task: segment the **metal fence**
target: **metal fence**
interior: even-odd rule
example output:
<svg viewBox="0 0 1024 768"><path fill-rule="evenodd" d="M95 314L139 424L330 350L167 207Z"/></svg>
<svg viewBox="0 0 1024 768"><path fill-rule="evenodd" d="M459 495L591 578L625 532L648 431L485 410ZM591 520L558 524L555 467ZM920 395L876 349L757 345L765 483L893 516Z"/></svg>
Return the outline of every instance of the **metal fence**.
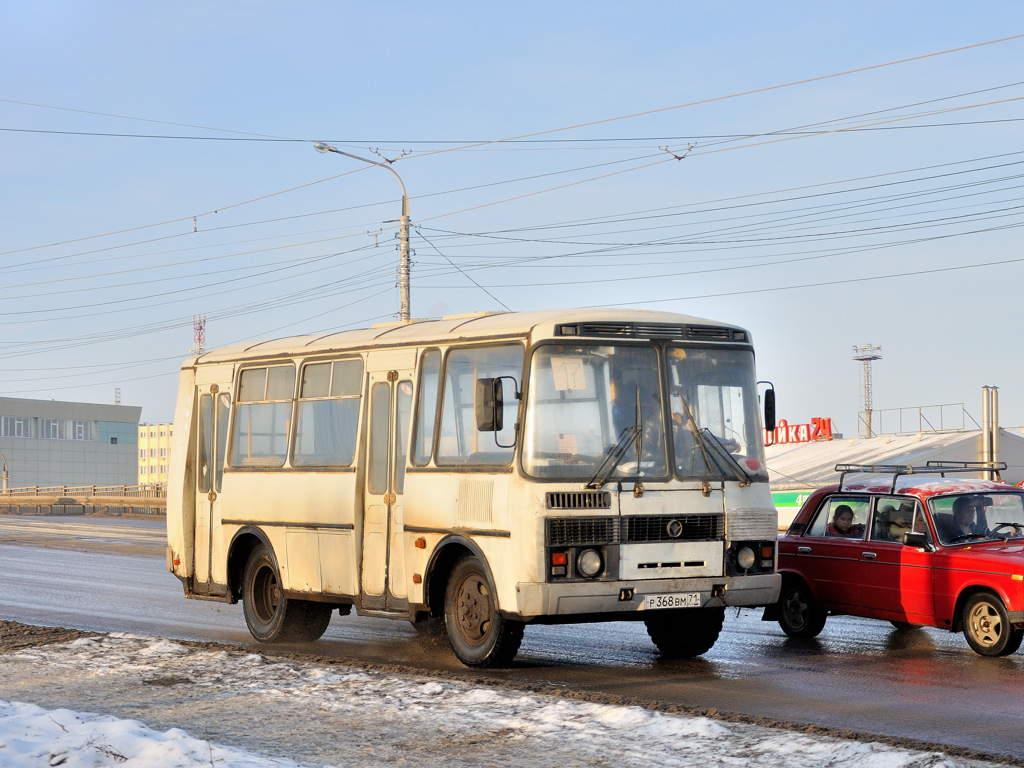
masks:
<svg viewBox="0 0 1024 768"><path fill-rule="evenodd" d="M872 410L871 415L870 433L874 435L927 433L957 431L980 427L966 410L963 403ZM858 436L868 435L868 425L865 419L865 412L861 411L858 415ZM968 425L968 420L975 423L974 428Z"/></svg>
<svg viewBox="0 0 1024 768"><path fill-rule="evenodd" d="M106 497L150 499L166 499L166 484L148 484L131 486L125 485L95 486L36 486L4 489L0 490L0 499L7 497L44 497L83 498Z"/></svg>

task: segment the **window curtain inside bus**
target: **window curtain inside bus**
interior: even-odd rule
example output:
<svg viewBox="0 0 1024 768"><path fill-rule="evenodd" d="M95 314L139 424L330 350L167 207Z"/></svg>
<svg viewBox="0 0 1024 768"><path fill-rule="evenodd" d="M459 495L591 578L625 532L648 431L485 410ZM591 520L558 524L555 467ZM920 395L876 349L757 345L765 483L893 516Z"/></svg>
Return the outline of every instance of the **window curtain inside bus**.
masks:
<svg viewBox="0 0 1024 768"><path fill-rule="evenodd" d="M292 460L293 466L323 466L327 467L350 466L354 459L356 446L362 373L362 359L356 358L307 365L303 368L297 416L295 444Z"/></svg>
<svg viewBox="0 0 1024 768"><path fill-rule="evenodd" d="M288 365L246 369L242 371L233 426L231 461L231 466L248 467L282 467L285 461L295 375L294 366Z"/></svg>

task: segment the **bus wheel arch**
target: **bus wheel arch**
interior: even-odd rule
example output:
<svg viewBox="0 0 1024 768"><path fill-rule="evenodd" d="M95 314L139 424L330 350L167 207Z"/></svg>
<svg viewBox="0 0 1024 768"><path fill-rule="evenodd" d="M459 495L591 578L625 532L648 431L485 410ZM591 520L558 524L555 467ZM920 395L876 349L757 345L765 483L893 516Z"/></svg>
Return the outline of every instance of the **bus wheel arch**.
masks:
<svg viewBox="0 0 1024 768"><path fill-rule="evenodd" d="M476 556L486 567L486 559L477 545L469 539L456 535L449 535L440 541L433 551L427 564L424 588L424 600L430 618L441 619L444 615L444 602L449 579L457 561L467 555Z"/></svg>
<svg viewBox="0 0 1024 768"><path fill-rule="evenodd" d="M260 530L252 529L245 534L240 531L232 541L229 558L229 568L234 567L231 590L242 598L245 620L250 632L257 641L264 643L297 642L313 642L321 637L329 624L333 608L332 604L289 598L284 592L277 560L274 550ZM241 566L241 574L236 570Z"/></svg>
<svg viewBox="0 0 1024 768"><path fill-rule="evenodd" d="M427 568L428 579L425 585L425 598L428 602L429 616L443 619L444 629L453 651L462 663L472 667L502 666L510 662L517 652L523 636L523 622L506 618L501 615L491 572L484 554L475 543L462 537L453 535L442 540L434 550Z"/></svg>
<svg viewBox="0 0 1024 768"><path fill-rule="evenodd" d="M238 602L242 597L242 586L244 573L252 553L258 546L264 546L273 553L273 548L263 532L259 529L251 526L246 526L235 533L228 548L227 567L227 577L228 589L232 599L232 604Z"/></svg>
<svg viewBox="0 0 1024 768"><path fill-rule="evenodd" d="M524 622L504 617L499 610L494 585L485 562L473 554L465 554L456 561L448 579L444 603L444 624L452 649L463 664L472 667L506 666L517 653L523 637Z"/></svg>

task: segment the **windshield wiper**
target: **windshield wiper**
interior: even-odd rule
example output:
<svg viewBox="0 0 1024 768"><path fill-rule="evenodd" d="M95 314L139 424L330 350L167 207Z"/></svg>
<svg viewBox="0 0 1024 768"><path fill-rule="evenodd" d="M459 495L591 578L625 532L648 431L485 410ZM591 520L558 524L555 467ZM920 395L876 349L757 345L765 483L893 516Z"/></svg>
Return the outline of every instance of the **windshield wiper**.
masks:
<svg viewBox="0 0 1024 768"><path fill-rule="evenodd" d="M751 481L751 477L720 441L718 437L707 428L699 430L710 438L710 445L714 448L719 460L723 459L738 481L743 485L749 485ZM715 463L719 465L719 469L724 469L717 459Z"/></svg>
<svg viewBox="0 0 1024 768"><path fill-rule="evenodd" d="M608 478L618 465L628 449L635 441L637 456L637 470L638 476L640 471L642 444L642 416L639 385L636 386L636 409L635 424L624 429L617 442L608 453L589 482L585 485L586 489L600 489L606 483Z"/></svg>
<svg viewBox="0 0 1024 768"><path fill-rule="evenodd" d="M642 427L634 425L625 428L618 441L608 452L592 478L586 485L585 489L600 489L606 483L608 478L618 465L625 454L634 441L638 441Z"/></svg>
<svg viewBox="0 0 1024 768"><path fill-rule="evenodd" d="M749 485L751 481L750 477L714 434L707 428L698 428L686 400L680 395L681 404L685 412L688 427L700 450L703 459L708 469L712 471L713 465L721 472L730 471L742 485ZM705 439L705 434L710 440ZM722 466L724 461L726 466Z"/></svg>

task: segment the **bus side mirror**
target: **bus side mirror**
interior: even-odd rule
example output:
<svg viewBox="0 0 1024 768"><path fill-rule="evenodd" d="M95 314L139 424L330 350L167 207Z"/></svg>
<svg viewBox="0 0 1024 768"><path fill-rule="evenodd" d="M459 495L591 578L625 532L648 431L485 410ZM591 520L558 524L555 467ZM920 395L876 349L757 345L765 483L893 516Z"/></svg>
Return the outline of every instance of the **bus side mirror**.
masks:
<svg viewBox="0 0 1024 768"><path fill-rule="evenodd" d="M476 380L474 402L477 431L494 432L500 432L503 428L503 391L501 378L481 378Z"/></svg>
<svg viewBox="0 0 1024 768"><path fill-rule="evenodd" d="M770 432L774 431L776 427L776 409L775 392L773 388L765 390L764 397L764 428Z"/></svg>

